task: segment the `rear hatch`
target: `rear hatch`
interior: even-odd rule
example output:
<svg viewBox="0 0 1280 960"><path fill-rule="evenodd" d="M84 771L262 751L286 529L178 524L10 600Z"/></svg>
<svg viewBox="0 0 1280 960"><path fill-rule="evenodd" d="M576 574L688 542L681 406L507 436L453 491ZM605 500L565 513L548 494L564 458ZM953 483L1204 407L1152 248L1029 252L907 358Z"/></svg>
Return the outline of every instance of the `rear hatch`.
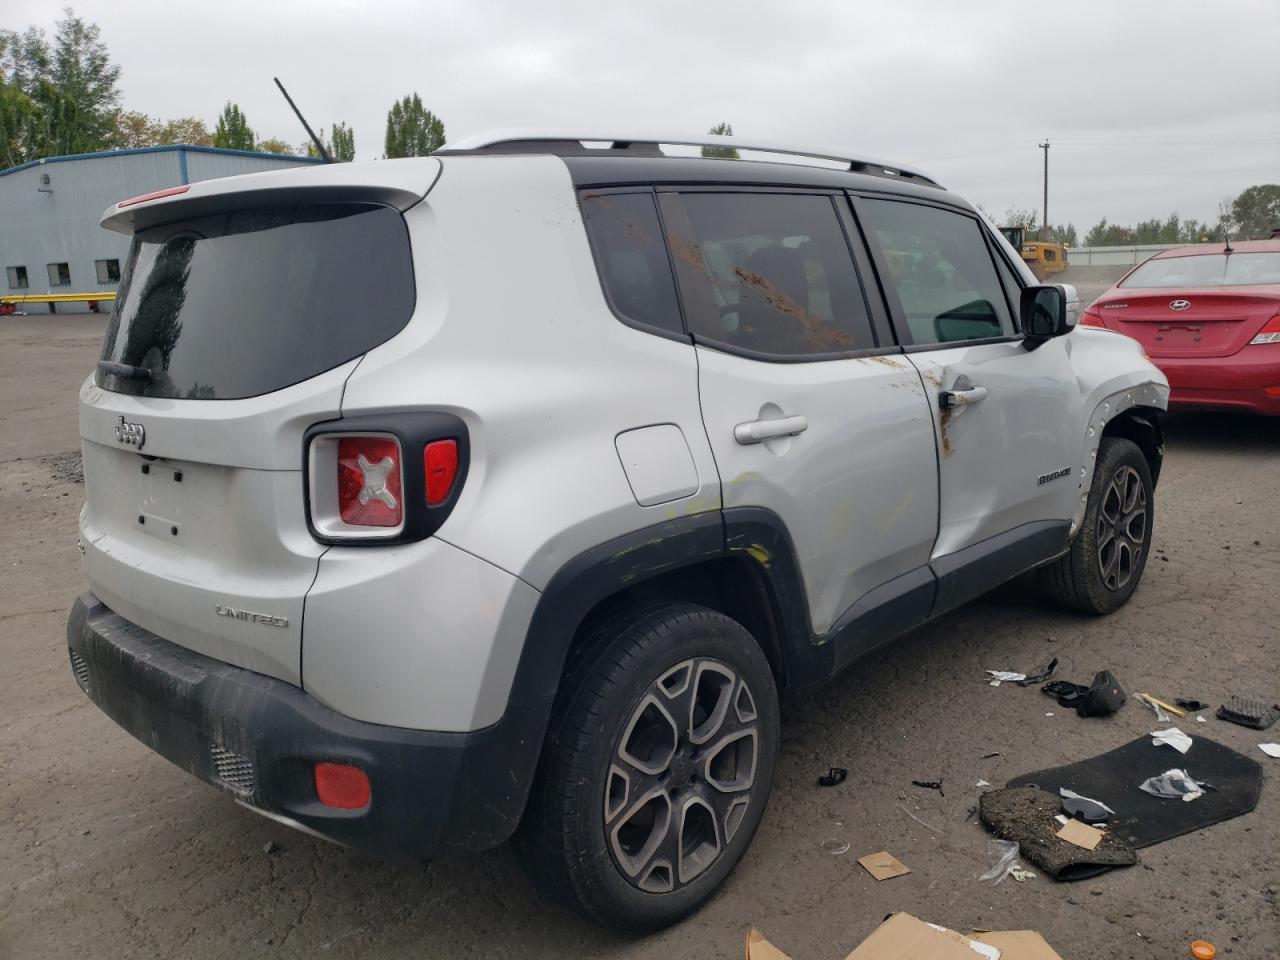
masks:
<svg viewBox="0 0 1280 960"><path fill-rule="evenodd" d="M1099 304L1106 327L1136 339L1152 358L1226 357L1234 354L1247 344L1280 308L1280 297L1236 291L1200 291L1183 294L1175 291L1147 291L1128 293L1120 288L1117 299Z"/></svg>
<svg viewBox="0 0 1280 960"><path fill-rule="evenodd" d="M294 683L299 683L303 604L324 548L308 534L303 495L303 433L310 424L339 416L345 381L365 352L399 333L414 311L414 284L408 233L399 205L358 199L358 191L263 190L227 193L226 186L202 187L191 202L163 202L161 212L106 216L104 224L137 229L97 370L82 389L80 418L86 491L81 540L90 587L111 609L158 635L209 656ZM419 199L432 179L416 177Z"/></svg>

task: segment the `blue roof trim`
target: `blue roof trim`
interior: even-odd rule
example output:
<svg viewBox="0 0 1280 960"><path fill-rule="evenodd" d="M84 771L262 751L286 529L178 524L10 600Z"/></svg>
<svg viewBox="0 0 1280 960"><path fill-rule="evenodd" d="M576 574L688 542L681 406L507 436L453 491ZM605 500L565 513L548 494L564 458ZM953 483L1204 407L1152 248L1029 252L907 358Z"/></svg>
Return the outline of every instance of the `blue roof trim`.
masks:
<svg viewBox="0 0 1280 960"><path fill-rule="evenodd" d="M234 156L275 160L287 162L316 164L325 162L318 158L281 155L266 152L219 148L184 144L171 144L148 147L119 149L45 158L32 161L0 171L0 177L23 170L47 164L60 162L164 152L182 151L227 156Z"/></svg>

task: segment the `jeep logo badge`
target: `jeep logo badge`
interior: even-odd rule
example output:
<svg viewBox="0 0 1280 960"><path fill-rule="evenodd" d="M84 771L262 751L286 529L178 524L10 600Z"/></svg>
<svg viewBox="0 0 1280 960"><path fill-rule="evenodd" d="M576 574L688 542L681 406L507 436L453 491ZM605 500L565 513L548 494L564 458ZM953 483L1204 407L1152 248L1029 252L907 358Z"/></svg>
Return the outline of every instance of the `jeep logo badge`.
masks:
<svg viewBox="0 0 1280 960"><path fill-rule="evenodd" d="M114 429L116 439L123 444L135 446L141 450L145 442L145 429L142 424L126 421L122 415Z"/></svg>
<svg viewBox="0 0 1280 960"><path fill-rule="evenodd" d="M1177 299L1170 302L1169 307L1175 311L1182 311L1190 308L1191 304L1190 301L1183 299Z"/></svg>

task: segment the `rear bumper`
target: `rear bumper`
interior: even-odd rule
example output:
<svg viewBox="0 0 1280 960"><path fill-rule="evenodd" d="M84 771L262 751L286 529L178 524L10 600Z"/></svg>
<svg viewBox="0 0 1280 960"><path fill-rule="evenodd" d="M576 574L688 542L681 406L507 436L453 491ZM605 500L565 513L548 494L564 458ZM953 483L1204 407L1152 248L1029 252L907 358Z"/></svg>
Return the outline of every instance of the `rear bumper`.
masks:
<svg viewBox="0 0 1280 960"><path fill-rule="evenodd" d="M1233 356L1221 358L1151 358L1170 381L1170 407L1233 410L1280 415L1280 395L1266 393L1264 388L1280 388L1280 347L1272 343L1245 347Z"/></svg>
<svg viewBox="0 0 1280 960"><path fill-rule="evenodd" d="M228 792L251 807L319 835L392 861L417 862L449 849L476 850L498 845L513 832L523 808L533 762L521 756L512 736L517 716L471 734L419 731L362 722L338 714L293 685L197 654L152 634L112 612L89 592L76 600L68 622L68 644L76 682L103 711L127 731L184 770ZM366 771L372 787L371 802L361 810L339 810L321 805L314 790L313 765L317 760L353 764Z"/></svg>

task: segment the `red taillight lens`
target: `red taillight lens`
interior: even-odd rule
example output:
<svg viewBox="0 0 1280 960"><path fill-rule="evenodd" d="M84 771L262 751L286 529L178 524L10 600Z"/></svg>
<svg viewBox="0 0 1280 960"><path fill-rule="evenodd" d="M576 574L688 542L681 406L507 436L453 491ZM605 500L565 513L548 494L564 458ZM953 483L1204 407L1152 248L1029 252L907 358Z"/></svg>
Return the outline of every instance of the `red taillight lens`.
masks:
<svg viewBox="0 0 1280 960"><path fill-rule="evenodd" d="M1101 312L1096 306L1090 306L1084 312L1081 317L1081 325L1094 327L1105 328L1105 325L1102 319Z"/></svg>
<svg viewBox="0 0 1280 960"><path fill-rule="evenodd" d="M338 443L338 497L341 520L347 524L360 526L395 527L403 522L403 493L401 473L401 455L398 442L392 438L355 436L341 438Z"/></svg>
<svg viewBox="0 0 1280 960"><path fill-rule="evenodd" d="M1259 333L1250 341L1250 345L1273 343L1280 343L1280 313L1269 320Z"/></svg>
<svg viewBox="0 0 1280 960"><path fill-rule="evenodd" d="M118 209L162 198L184 194L190 190L190 185L182 185L145 194L121 201L117 205Z"/></svg>
<svg viewBox="0 0 1280 960"><path fill-rule="evenodd" d="M428 505L435 506L445 501L451 492L458 469L458 448L456 440L448 439L428 443L424 449L425 487L425 500Z"/></svg>
<svg viewBox="0 0 1280 960"><path fill-rule="evenodd" d="M321 762L314 765L314 781L317 797L321 803L327 806L340 809L361 809L371 802L371 786L367 776L360 768L347 764Z"/></svg>

